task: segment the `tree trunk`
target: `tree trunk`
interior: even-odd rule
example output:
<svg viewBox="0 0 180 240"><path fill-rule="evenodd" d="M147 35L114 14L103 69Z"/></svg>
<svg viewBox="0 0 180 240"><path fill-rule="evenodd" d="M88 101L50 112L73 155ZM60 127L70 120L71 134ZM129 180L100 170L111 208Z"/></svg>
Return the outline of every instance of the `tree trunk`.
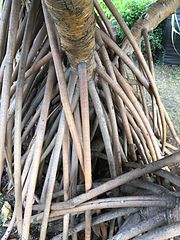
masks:
<svg viewBox="0 0 180 240"><path fill-rule="evenodd" d="M57 0L56 1L50 0L46 0L47 7L52 16L54 20L60 37L61 43L63 48L66 52L70 62L74 68L77 68L78 63L83 62L87 63L89 71L92 73L94 65L93 54L95 46L95 22L93 5L93 1L90 0L86 1L81 0L79 1L75 1L67 0L69 1Z"/></svg>
<svg viewBox="0 0 180 240"><path fill-rule="evenodd" d="M151 211L147 211L145 222L136 223L133 234L134 238L158 226L160 221L153 223L152 217L156 218L157 208L161 210L161 224L172 219L178 222L175 205L180 200L177 192L180 186L178 177L174 177L171 172L167 171L164 167L179 163L179 153L159 161L164 155L169 155L178 148L166 142L166 124L178 144L180 143L172 124L160 100L151 69L152 63L148 66L138 45L129 29L110 0L103 0L118 21L131 43L136 53L137 66L118 45L114 39L111 24L96 0L94 5L96 18L96 26L92 0L67 1L59 0L46 0L47 7L43 0L30 0L30 9L24 4L18 7L15 1L5 0L14 6L4 14L3 20L10 16L8 32L0 37L0 46L3 46L0 70L0 81L2 88L0 95L0 177L4 191L12 186L15 179L15 205L13 216L2 239L7 240L14 226L18 224L17 229L21 239L25 240L29 239L31 223L41 222L41 226L39 239L44 240L49 237L47 233L49 221L58 220L58 230L60 234L55 238L67 240L71 234L73 239L83 238L87 240L100 238L105 240L110 239L119 231L128 229L131 235L132 223L137 215L139 220L142 215L142 208L151 207ZM5 29L7 22L1 21L0 28ZM61 53L62 47L69 61ZM151 97L152 101L146 101L147 94ZM116 212L110 209L116 207ZM81 231L80 236L76 234ZM118 209L122 207L127 209Z"/></svg>

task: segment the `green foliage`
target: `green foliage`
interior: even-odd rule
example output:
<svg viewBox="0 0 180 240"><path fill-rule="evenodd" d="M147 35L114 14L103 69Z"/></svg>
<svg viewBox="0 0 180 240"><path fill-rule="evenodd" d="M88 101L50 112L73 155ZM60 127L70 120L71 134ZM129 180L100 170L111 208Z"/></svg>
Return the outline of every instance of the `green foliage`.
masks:
<svg viewBox="0 0 180 240"><path fill-rule="evenodd" d="M142 13L142 11L145 12L150 4L156 1L154 0L112 0L112 2L116 7L121 14L122 15L125 17L127 16L127 24L130 24L131 22L131 18L133 21L133 18L137 20ZM106 6L103 0L98 0L102 8L106 15L110 20L111 21L115 20L108 8Z"/></svg>
<svg viewBox="0 0 180 240"><path fill-rule="evenodd" d="M118 10L121 14L129 28L131 28L136 21L146 12L148 8L151 3L155 2L155 0L112 0L112 1ZM149 37L151 45L152 51L154 58L157 54L157 53L162 47L161 42L162 44L162 24L160 24L153 32L149 33ZM123 32L118 25L115 24L115 20L111 13L107 8L103 1L104 0L99 0L99 2L102 8L106 15L112 23L113 26L118 34L118 42L121 43L124 37L124 33Z"/></svg>
<svg viewBox="0 0 180 240"><path fill-rule="evenodd" d="M2 4L3 0L0 0L0 12L2 8Z"/></svg>
<svg viewBox="0 0 180 240"><path fill-rule="evenodd" d="M125 3L122 10L120 10L120 12L121 14L129 28L133 27L132 26L138 19L143 13L145 13L149 5L149 4L146 3L141 1L129 1ZM122 31L120 31L120 41L124 37Z"/></svg>
<svg viewBox="0 0 180 240"><path fill-rule="evenodd" d="M111 22L115 20L113 16L112 15L112 14L106 6L106 5L103 0L98 0L98 1L100 4L105 14ZM123 2L127 2L126 1L120 0L112 0L113 3L120 12L121 8L122 10Z"/></svg>
<svg viewBox="0 0 180 240"><path fill-rule="evenodd" d="M149 34L149 38L151 46L152 53L154 58L156 58L159 52L162 48L163 34L163 25L165 24L161 23L158 27L151 32Z"/></svg>

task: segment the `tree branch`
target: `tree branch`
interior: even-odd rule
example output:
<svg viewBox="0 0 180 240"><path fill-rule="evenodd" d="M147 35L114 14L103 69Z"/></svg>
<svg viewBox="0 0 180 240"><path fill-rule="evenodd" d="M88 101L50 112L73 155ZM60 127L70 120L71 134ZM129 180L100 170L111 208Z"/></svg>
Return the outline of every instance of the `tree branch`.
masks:
<svg viewBox="0 0 180 240"><path fill-rule="evenodd" d="M175 12L178 7L180 7L180 0L159 0L154 3L150 5L146 13L139 18L135 23L132 28L131 31L137 42L141 39L142 31L144 29L146 29L148 32L151 31L157 27L162 21ZM122 44L122 49L126 51L126 53L132 53L133 50L127 38L125 38Z"/></svg>

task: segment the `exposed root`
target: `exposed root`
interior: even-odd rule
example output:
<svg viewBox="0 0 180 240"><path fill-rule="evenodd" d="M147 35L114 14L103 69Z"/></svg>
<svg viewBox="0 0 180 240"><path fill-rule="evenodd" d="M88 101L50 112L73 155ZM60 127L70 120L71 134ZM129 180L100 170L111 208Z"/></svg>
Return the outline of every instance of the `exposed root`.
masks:
<svg viewBox="0 0 180 240"><path fill-rule="evenodd" d="M13 186L15 193L15 203L13 216L2 240L8 239L14 226L18 228L18 235L27 240L30 235L31 224L41 223L41 228L37 238L46 239L48 223L56 220L63 226L58 226L59 235L53 239L68 239L71 234L74 240L80 233L86 240L93 239L96 234L103 239L150 239L154 236L158 239L163 239L166 226L171 234L167 238L179 235L179 207L176 203L179 199L179 176L174 176L171 172L171 167L180 163L180 153L170 154L177 151L180 141L174 129L171 121L161 102L154 79L153 64L147 33L144 29L144 37L148 53L147 63L132 34L110 1L104 1L112 12L134 48L136 58L134 62L115 42L111 25L97 2L93 1L96 13L95 45L91 45L90 54L87 59L94 58L93 74L89 74L89 62L83 59L74 62L73 57L65 53L61 45L62 36L57 34L55 25L43 1L31 1L29 10L23 5L16 5L15 1L6 0L4 5L0 29L0 81L1 85L0 94L0 175L1 189L5 191ZM174 139L174 145L170 144L166 138L166 128ZM152 101L147 103L147 94L151 97ZM79 53L84 50L79 42ZM176 230L172 233L173 226ZM159 231L154 229L159 227Z"/></svg>

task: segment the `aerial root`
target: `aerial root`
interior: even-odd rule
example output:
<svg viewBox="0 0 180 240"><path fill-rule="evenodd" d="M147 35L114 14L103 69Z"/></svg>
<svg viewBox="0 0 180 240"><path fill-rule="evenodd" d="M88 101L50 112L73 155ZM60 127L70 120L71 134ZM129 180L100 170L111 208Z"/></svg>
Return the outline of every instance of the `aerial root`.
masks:
<svg viewBox="0 0 180 240"><path fill-rule="evenodd" d="M28 239L32 225L41 222L40 239L46 239L48 223L56 220L60 226L58 235L52 239L67 239L71 235L75 238L85 230L85 239L93 239L94 234L98 235L105 239L120 239L123 233L123 239L140 239L144 236L147 240L154 236L158 239L163 239L166 227L171 233L173 227L177 230L167 238L179 235L178 226L179 209L176 204L178 199L179 176L171 174L171 168L180 162L180 154L176 153L180 142L172 123L162 103L155 83L152 58L146 30L143 34L148 54L147 64L131 33L109 1L104 1L113 13L134 48L136 58L135 62L116 44L111 25L97 2L93 1L97 12L96 44L94 52L95 67L93 75L89 76L87 63L81 61L75 69L69 62L66 55L60 46L54 23L45 6L38 1L32 1L30 12L23 6L16 5L13 1L6 0L3 9L0 28L0 82L1 86L0 95L1 112L0 117L0 174L1 190L6 191L14 187L15 195L15 203L13 216L2 239L8 239L14 226L17 227L19 235L24 239ZM166 130L174 139L174 143L166 141ZM139 220L134 223L127 225L130 218ZM9 27L9 31L1 31L6 29L5 25ZM146 213L151 208L152 214ZM30 20L34 17L34 23ZM128 231L132 227L133 231Z"/></svg>

